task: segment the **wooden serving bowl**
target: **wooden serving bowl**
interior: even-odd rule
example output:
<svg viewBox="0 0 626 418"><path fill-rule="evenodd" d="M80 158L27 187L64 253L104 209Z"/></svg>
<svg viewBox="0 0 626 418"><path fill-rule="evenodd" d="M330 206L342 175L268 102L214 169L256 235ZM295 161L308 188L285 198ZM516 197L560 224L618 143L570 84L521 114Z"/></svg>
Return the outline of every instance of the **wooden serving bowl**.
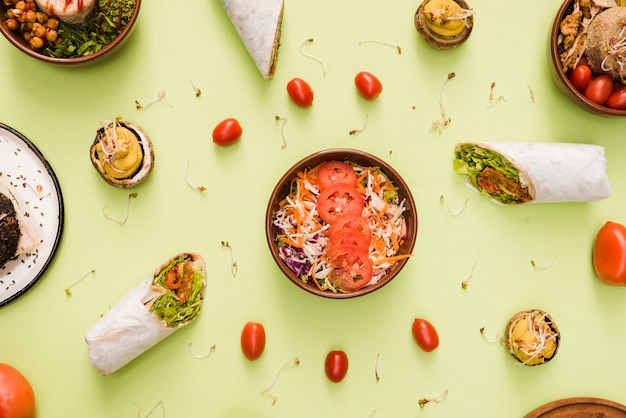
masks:
<svg viewBox="0 0 626 418"><path fill-rule="evenodd" d="M568 78L562 67L559 56L559 48L558 44L559 28L561 22L571 11L575 0L565 0L560 7L553 22L549 35L548 44L549 65L552 73L553 78L558 87L574 104L587 111L597 115L612 117L626 116L626 110L622 110L614 109L595 103L587 98L575 88Z"/></svg>
<svg viewBox="0 0 626 418"><path fill-rule="evenodd" d="M7 18L6 15L8 8L3 1L0 1L0 31L5 38L19 50L32 57L42 61L56 64L69 65L75 65L91 63L99 61L104 57L108 57L124 43L134 28L139 14L141 4L141 0L135 0L136 2L133 12L127 24L113 41L98 51L89 55L72 58L62 58L52 57L38 51L32 49L19 31L14 31L8 28L6 22Z"/></svg>
<svg viewBox="0 0 626 418"><path fill-rule="evenodd" d="M278 251L277 232L273 224L274 215L279 208L279 204L288 194L293 180L297 174L307 168L312 168L324 162L331 161L346 161L369 167L379 167L398 188L399 197L405 200L406 239L402 243L397 254L412 254L417 235L418 217L411 191L406 183L394 168L380 158L360 150L339 148L320 151L303 158L295 164L280 178L271 194L267 207L265 228L267 242L273 258L280 270L293 284L310 293L322 297L336 299L343 299L361 296L371 293L381 288L393 280L401 271L410 258L405 258L393 264L387 272L377 282L351 292L336 292L320 290L314 283L306 282L299 278L281 258Z"/></svg>

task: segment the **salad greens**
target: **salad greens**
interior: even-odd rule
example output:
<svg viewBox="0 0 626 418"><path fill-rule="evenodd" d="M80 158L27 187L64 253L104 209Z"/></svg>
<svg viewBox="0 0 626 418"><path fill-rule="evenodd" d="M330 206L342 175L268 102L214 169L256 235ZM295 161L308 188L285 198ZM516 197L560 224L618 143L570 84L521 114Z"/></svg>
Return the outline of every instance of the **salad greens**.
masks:
<svg viewBox="0 0 626 418"><path fill-rule="evenodd" d="M111 43L121 32L128 23L136 6L136 0L99 0L95 7L93 15L84 27L68 24L61 21L58 30L58 35L61 42L47 45L42 51L46 55L58 58L73 58L90 55L99 51Z"/></svg>
<svg viewBox="0 0 626 418"><path fill-rule="evenodd" d="M166 293L158 297L151 307L150 311L154 313L158 319L165 321L168 327L176 327L189 322L195 318L200 312L202 305L204 281L204 276L199 269L194 268L194 274L191 292L188 300L184 303L180 303L177 299L173 291L168 288L164 283L167 272L179 264L184 264L190 260L179 254L152 280L154 285L163 287Z"/></svg>

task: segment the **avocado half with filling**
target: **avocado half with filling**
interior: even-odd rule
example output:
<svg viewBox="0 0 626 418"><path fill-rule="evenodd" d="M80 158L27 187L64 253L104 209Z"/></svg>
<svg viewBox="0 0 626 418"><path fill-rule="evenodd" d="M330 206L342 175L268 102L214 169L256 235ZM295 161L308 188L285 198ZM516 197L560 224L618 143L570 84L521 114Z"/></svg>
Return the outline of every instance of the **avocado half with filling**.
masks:
<svg viewBox="0 0 626 418"><path fill-rule="evenodd" d="M154 152L151 140L142 128L133 123L117 120L107 121L97 132L90 149L90 156L93 165L104 180L115 187L128 188L135 186L145 180L152 170L154 163Z"/></svg>
<svg viewBox="0 0 626 418"><path fill-rule="evenodd" d="M451 49L459 46L465 42L469 37L473 28L473 12L468 3L463 0L424 0L418 8L414 17L414 24L419 34L432 46L438 49Z"/></svg>
<svg viewBox="0 0 626 418"><path fill-rule="evenodd" d="M544 364L553 359L558 350L560 341L560 332L550 315L543 311L538 309L531 309L518 312L512 317L507 324L504 337L508 349L511 355L517 360L524 365L533 366Z"/></svg>

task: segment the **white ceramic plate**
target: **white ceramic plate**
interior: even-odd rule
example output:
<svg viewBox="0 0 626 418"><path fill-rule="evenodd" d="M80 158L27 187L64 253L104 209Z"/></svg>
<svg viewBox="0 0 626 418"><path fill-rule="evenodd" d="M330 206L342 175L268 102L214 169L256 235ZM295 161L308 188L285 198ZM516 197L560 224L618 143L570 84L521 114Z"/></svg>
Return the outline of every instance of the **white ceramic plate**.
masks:
<svg viewBox="0 0 626 418"><path fill-rule="evenodd" d="M13 193L26 217L42 241L35 249L8 262L0 270L0 307L22 296L42 277L54 256L61 238L64 212L62 195L58 180L49 163L33 143L20 133L0 122L0 180L6 184Z"/></svg>

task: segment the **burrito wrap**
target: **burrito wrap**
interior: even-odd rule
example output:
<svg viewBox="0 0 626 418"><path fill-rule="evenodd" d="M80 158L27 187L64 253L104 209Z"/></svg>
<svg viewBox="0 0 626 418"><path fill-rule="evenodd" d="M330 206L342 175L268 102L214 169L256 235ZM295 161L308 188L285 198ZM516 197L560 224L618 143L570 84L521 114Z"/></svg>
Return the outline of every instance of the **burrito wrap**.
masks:
<svg viewBox="0 0 626 418"><path fill-rule="evenodd" d="M222 4L226 11L239 36L259 70L265 79L273 78L278 51L281 29L284 4L282 0L221 0Z"/></svg>
<svg viewBox="0 0 626 418"><path fill-rule="evenodd" d="M600 200L611 196L611 188L606 172L606 160L604 148L598 145L551 142L505 142L493 143L468 142L456 144L455 153L454 170L467 175L466 184L471 188L500 204L538 203L545 202L586 202ZM517 175L520 183L528 194L528 199L524 201L502 201L508 197L492 195L478 184L477 174L489 164L489 160L496 161L496 171L505 171L512 175ZM471 167L467 161L467 152L484 157L478 160L482 166ZM498 167L501 160L504 167Z"/></svg>
<svg viewBox="0 0 626 418"><path fill-rule="evenodd" d="M153 275L143 280L138 287L130 289L122 299L114 306L91 328L85 333L85 339L88 345L89 359L93 366L103 375L108 375L118 370L174 332L190 323L195 317L174 327L167 325L165 321L159 319L149 308L156 299L166 293L166 289L161 286L154 286L154 278L175 259L181 254L171 258L157 269ZM201 298L203 298L206 285L206 267L204 259L198 254L184 254L191 257L191 263L195 270L202 275L203 280Z"/></svg>

